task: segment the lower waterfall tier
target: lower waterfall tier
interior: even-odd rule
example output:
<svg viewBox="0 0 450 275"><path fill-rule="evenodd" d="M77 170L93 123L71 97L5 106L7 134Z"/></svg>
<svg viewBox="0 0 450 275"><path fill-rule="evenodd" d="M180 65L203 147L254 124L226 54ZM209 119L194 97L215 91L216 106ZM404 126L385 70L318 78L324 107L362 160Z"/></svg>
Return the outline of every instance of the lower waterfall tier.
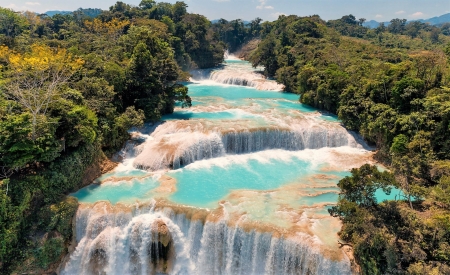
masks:
<svg viewBox="0 0 450 275"><path fill-rule="evenodd" d="M92 205L81 205L77 213L76 222L76 239L78 244L70 259L64 268L62 274L159 274L287 274L351 274L350 264L343 252L338 249L331 251L323 248L314 237L300 232L289 232L259 224L253 228L243 222L230 223L223 212L219 211L194 210L189 208L177 207L174 211L167 207L144 206L129 208L118 205L114 207L104 201Z"/></svg>

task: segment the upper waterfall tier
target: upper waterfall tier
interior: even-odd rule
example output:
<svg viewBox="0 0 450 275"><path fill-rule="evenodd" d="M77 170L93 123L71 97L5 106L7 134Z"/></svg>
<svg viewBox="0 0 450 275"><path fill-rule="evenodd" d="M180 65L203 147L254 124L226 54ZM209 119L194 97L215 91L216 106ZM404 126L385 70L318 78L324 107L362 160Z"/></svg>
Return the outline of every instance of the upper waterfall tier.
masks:
<svg viewBox="0 0 450 275"><path fill-rule="evenodd" d="M134 166L138 168L153 171L171 168L176 169L199 160L217 157L227 154L238 154L255 152L270 149L300 150L307 149L317 149L327 147L338 147L345 146L362 148L363 144L355 138L355 135L336 123L330 123L311 118L298 118L286 123L268 122L264 120L238 121L221 121L217 123L203 120L183 121L169 121L159 126L148 140L134 149L135 154Z"/></svg>
<svg viewBox="0 0 450 275"><path fill-rule="evenodd" d="M268 232L263 226L248 231L243 220L240 225L227 222L220 212L209 213L199 210L193 212L188 208L178 208L177 213L167 209L155 210L153 206L130 209L119 206L113 207L103 201L92 206L82 207L77 211L76 226L76 235L78 246L61 273L65 275L85 274L153 274L157 273L174 274L283 274L322 274L326 275L341 274L351 274L350 264L343 252L338 249L331 250L323 246L312 236L300 233L272 229ZM277 235L270 231L278 231Z"/></svg>
<svg viewBox="0 0 450 275"><path fill-rule="evenodd" d="M259 70L250 67L248 62L237 60L227 60L225 65L218 69L196 70L191 72L192 77L191 81L203 81L208 80L220 84L224 84L246 86L255 88L259 90L277 91L281 91L285 88L282 84L278 84L276 81L267 79Z"/></svg>

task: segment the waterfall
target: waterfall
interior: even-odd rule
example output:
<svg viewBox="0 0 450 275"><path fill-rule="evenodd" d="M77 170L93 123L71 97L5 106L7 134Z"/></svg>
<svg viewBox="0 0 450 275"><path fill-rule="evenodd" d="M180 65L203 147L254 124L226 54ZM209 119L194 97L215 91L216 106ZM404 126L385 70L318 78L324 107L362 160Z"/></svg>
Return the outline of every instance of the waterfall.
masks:
<svg viewBox="0 0 450 275"><path fill-rule="evenodd" d="M227 60L240 60L237 56L229 52L229 50L226 50L224 54L224 59Z"/></svg>
<svg viewBox="0 0 450 275"><path fill-rule="evenodd" d="M248 63L238 64L240 63L232 64L223 65L214 69L194 70L190 72L191 76L191 81L196 82L209 81L220 84L236 85L243 86L252 87L259 90L274 91L284 91L284 85L276 83L276 81L267 79L263 74L250 67ZM238 60L236 57L231 60Z"/></svg>
<svg viewBox="0 0 450 275"><path fill-rule="evenodd" d="M76 218L76 236L78 245L63 270L63 275L82 274L193 274L305 274L351 274L350 265L347 258L342 254L335 259L326 258L314 242L314 238L309 236L285 238L281 236L277 237L270 233L244 229L240 226L231 226L222 219L210 221L206 219L192 219L182 211L174 212L168 208L157 210L152 207L135 207L129 210L119 206L113 207L105 202L99 202L92 206L79 208Z"/></svg>
<svg viewBox="0 0 450 275"><path fill-rule="evenodd" d="M255 88L259 90L277 91L281 91L285 88L283 85L279 84L275 81L266 79L263 75L255 72L243 72L232 70L222 70L218 71L214 71L210 74L209 79L215 82L222 84L246 86Z"/></svg>
<svg viewBox="0 0 450 275"><path fill-rule="evenodd" d="M120 163L117 169L104 177L99 185L79 191L80 205L76 214L74 236L76 247L70 253L70 258L61 266L63 275L82 274L172 274L176 275L279 274L311 275L316 274L351 274L351 263L346 253L336 245L341 221L328 215L327 207L335 203L338 191L336 185L339 173L366 163L372 155L361 138L332 119L325 119L317 113L302 107L295 96L270 91L281 91L284 87L267 78L247 62L229 59L218 68L190 72L194 83L187 84L195 101L194 108L184 112L183 120L171 120L177 117L166 117L167 121L147 126L132 133L132 138L114 158ZM222 87L218 85L240 85L250 88ZM184 168L176 171L166 170Z"/></svg>
<svg viewBox="0 0 450 275"><path fill-rule="evenodd" d="M346 146L363 148L364 144L356 139L354 135L338 124L319 124L311 120L305 120L298 124L292 124L288 126L263 126L231 128L231 125L222 127L195 122L175 121L166 122L158 127L148 140L137 147L132 149L135 153L134 167L151 171L165 170L169 168L176 169L199 160L217 157L227 154L236 154L251 153L271 149L299 150L310 149L318 149L326 147L337 147Z"/></svg>

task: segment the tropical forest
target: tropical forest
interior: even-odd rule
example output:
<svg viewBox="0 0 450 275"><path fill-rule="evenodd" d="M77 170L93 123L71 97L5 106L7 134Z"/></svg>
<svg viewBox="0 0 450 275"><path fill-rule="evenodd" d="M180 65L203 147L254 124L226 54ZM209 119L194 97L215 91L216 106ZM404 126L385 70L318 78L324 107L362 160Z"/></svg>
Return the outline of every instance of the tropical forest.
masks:
<svg viewBox="0 0 450 275"><path fill-rule="evenodd" d="M189 1L170 3L142 0L138 6L118 1L106 10L91 8L49 15L0 7L0 274L415 274L450 274L450 22L437 25L397 18L373 28L365 26L366 19L349 14L329 21L318 16L281 15L275 20L214 20L188 11Z"/></svg>

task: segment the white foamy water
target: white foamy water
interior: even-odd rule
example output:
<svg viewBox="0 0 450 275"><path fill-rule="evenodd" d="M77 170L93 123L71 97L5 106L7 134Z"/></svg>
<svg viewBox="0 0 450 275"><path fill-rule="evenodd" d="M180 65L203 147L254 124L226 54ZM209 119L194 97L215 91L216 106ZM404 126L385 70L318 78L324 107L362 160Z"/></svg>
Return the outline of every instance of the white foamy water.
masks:
<svg viewBox="0 0 450 275"><path fill-rule="evenodd" d="M223 121L210 123L206 121L169 121L158 127L148 140L132 150L136 153L133 165L137 168L153 171L171 168L176 169L199 160L223 156L227 154L238 154L249 153L271 149L300 150L347 146L358 148L364 148L364 144L357 140L354 135L336 123L327 123L307 118L294 121L290 124L274 122L270 123L250 121L239 122L233 121L227 122Z"/></svg>
<svg viewBox="0 0 450 275"><path fill-rule="evenodd" d="M192 77L190 81L208 84L222 84L244 86L251 87L258 90L275 91L284 91L284 85L276 83L276 81L267 79L261 72L262 68L252 68L248 63L244 63L234 56L228 56L223 67L219 69L196 70L191 72Z"/></svg>
<svg viewBox="0 0 450 275"><path fill-rule="evenodd" d="M76 233L78 245L62 274L68 275L77 274L153 274L157 273L182 274L302 274L350 274L350 266L344 255L339 255L340 259L329 259L323 256L314 238L300 233L292 235L287 238L275 237L269 232L248 231L237 225L229 226L224 218L214 221L191 220L184 214L176 214L169 209L155 210L150 207L127 209L114 209L106 203L99 203L92 207L80 208L77 213L77 224Z"/></svg>
<svg viewBox="0 0 450 275"><path fill-rule="evenodd" d="M336 186L338 179L347 174L350 169L371 161L371 155L366 144L355 134L344 129L335 118L325 116L300 104L296 95L278 92L284 87L258 73L262 68L254 68L230 55L222 68L195 71L189 88L196 106L189 111L178 110L166 121L134 132L133 137L115 157L121 163L115 171L98 179L103 185L82 189L75 195L82 204L77 212L75 233L77 245L62 269L62 274L187 274L191 275L216 274L351 274L350 261L337 244L340 221L327 214L328 207L336 202L339 191Z"/></svg>

